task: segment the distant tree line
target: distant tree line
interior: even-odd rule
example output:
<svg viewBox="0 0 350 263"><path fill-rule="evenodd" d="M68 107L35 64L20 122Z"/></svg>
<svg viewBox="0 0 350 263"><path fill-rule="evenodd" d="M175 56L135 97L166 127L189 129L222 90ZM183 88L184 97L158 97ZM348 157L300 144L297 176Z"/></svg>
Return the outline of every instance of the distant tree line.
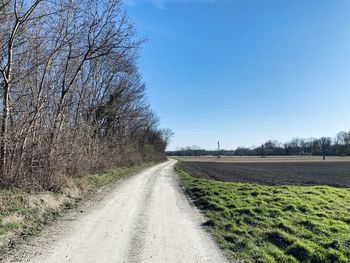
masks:
<svg viewBox="0 0 350 263"><path fill-rule="evenodd" d="M265 156L288 155L308 155L331 156L329 155L338 156L350 156L350 132L341 131L333 138L329 137L313 138L306 139L304 138L295 138L288 142L284 143L284 144L275 140L269 140L258 147L249 148L245 147L239 147L235 150L222 150L218 151L212 150L204 150L197 146L188 146L175 151L168 151L167 155L188 156L219 155L226 156L258 156L256 155Z"/></svg>
<svg viewBox="0 0 350 263"><path fill-rule="evenodd" d="M145 87L137 68L138 50L144 40L136 38L134 26L122 9L120 0L1 0L0 5L0 105L1 109L0 126L0 187L27 186L49 189L56 189L69 177L93 172L118 165L126 165L165 158L165 149L172 131L160 129L157 116L152 112L146 98Z"/></svg>

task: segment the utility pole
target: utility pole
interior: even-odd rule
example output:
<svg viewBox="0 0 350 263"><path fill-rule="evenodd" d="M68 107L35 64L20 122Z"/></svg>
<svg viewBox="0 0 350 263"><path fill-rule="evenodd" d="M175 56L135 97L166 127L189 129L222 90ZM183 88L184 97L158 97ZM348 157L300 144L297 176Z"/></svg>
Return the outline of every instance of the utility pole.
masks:
<svg viewBox="0 0 350 263"><path fill-rule="evenodd" d="M220 143L218 140L217 154L217 158L220 158L221 157L219 153L220 151Z"/></svg>

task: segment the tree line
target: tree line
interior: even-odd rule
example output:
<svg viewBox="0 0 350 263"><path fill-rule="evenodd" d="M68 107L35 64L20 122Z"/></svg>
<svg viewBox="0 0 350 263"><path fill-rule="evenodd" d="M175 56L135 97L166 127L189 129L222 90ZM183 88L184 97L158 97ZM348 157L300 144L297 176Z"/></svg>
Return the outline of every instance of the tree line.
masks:
<svg viewBox="0 0 350 263"><path fill-rule="evenodd" d="M239 147L234 150L222 150L218 151L212 150L204 150L197 146L188 146L175 151L168 151L167 155L186 156L218 155L227 156L265 156L288 155L308 155L331 156L329 155L338 156L350 156L350 132L341 131L333 138L329 137L313 138L295 138L288 142L284 143L274 140L269 140L258 147L246 148L248 147Z"/></svg>
<svg viewBox="0 0 350 263"><path fill-rule="evenodd" d="M151 109L146 97L144 84L136 66L140 47L144 41L136 36L134 25L123 10L121 0L0 0L0 90L1 94L0 143L0 187L27 186L54 190L60 187L67 177L77 176L120 165L128 165L165 158L165 149L172 131L160 129L158 118Z"/></svg>

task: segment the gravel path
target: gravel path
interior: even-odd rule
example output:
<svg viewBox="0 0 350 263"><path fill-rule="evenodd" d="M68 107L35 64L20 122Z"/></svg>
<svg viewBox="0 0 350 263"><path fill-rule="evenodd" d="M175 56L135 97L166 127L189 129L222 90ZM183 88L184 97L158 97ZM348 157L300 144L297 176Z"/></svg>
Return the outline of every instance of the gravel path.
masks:
<svg viewBox="0 0 350 263"><path fill-rule="evenodd" d="M166 263L179 262L184 263L188 262L213 263L227 262L225 258L212 239L201 227L203 220L200 214L193 208L180 189L177 176L172 168L176 161L171 160L148 169L117 184L112 191L96 204L89 207L84 211L73 213L53 226L48 228L38 237L31 240L30 244L24 245L9 258L7 262L59 263L70 262L76 263L103 262L130 263L143 262Z"/></svg>

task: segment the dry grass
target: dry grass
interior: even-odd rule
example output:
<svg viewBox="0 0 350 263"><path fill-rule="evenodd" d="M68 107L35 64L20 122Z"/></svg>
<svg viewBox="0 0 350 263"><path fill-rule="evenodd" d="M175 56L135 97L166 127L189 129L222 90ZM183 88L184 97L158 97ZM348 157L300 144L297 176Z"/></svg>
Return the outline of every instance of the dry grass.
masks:
<svg viewBox="0 0 350 263"><path fill-rule="evenodd" d="M89 175L79 178L75 178L68 181L66 187L60 192L55 192L43 191L39 192L27 191L23 189L12 189L0 190L0 263L4 254L14 246L28 236L37 234L43 226L53 221L61 215L67 209L75 208L81 200L87 199L94 196L95 193L122 178L138 172L146 167L153 165L155 163L148 163L143 165L128 167L120 167L101 174Z"/></svg>

